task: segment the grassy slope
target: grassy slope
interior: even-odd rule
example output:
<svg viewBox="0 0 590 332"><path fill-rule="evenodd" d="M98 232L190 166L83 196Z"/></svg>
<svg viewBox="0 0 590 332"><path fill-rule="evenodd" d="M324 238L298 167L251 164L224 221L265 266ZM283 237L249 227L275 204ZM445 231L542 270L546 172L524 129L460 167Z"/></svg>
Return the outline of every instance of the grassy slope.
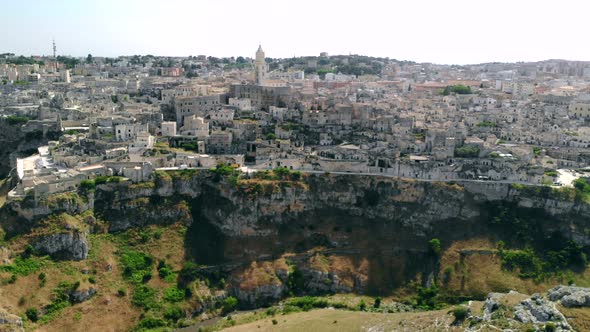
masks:
<svg viewBox="0 0 590 332"><path fill-rule="evenodd" d="M361 331L381 331L398 330L403 331L434 330L441 329L450 325L454 319L452 315L447 314L447 310L434 311L415 313L393 313L387 314L363 312L357 312L329 309L321 309L308 312L302 312L266 318L262 320L228 328L224 330L229 332L256 331L324 331L328 332ZM462 331L461 327L451 328L446 331ZM272 323L273 318L278 324Z"/></svg>
<svg viewBox="0 0 590 332"><path fill-rule="evenodd" d="M87 260L79 262L67 261L55 262L44 258L45 265L38 270L26 276L19 276L14 284L7 284L0 286L0 306L15 314L23 315L27 308L39 308L51 302L53 289L62 281L74 282L81 281L81 288L91 286L87 279L92 276L96 279L97 294L88 301L65 308L59 314L57 318L46 323L26 321L27 330L50 331L127 331L139 323L141 310L131 304L132 289L128 281L123 278L118 251L122 248L123 243L133 243L138 240L137 232L124 232L120 235L100 234L90 235L91 249ZM160 239L152 238L145 242L132 245L133 249L148 253L157 260L165 258L175 271L180 269L184 258L184 226L174 225L166 228L159 228L162 232ZM154 265L153 276L148 285L160 289L170 286L159 279ZM24 246L24 242L17 239L10 246L13 252L18 252ZM41 272L46 274L46 283L42 288L38 277ZM0 272L0 280L8 280L12 273ZM116 293L121 287L127 291L127 295L122 297Z"/></svg>

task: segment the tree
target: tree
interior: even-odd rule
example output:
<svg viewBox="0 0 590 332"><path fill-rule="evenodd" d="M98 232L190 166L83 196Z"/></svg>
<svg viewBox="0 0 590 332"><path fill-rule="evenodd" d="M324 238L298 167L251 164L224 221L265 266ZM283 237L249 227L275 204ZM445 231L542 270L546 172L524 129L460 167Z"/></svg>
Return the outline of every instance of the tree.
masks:
<svg viewBox="0 0 590 332"><path fill-rule="evenodd" d="M93 63L93 56L90 54L89 53L86 59L86 63L89 64Z"/></svg>
<svg viewBox="0 0 590 332"><path fill-rule="evenodd" d="M228 313L235 310L236 309L238 304L238 300L235 297L231 296L229 297L228 297L223 301L223 305L222 308L224 313Z"/></svg>
<svg viewBox="0 0 590 332"><path fill-rule="evenodd" d="M236 63L239 64L243 64L247 63L247 62L243 56L238 56L236 60Z"/></svg>

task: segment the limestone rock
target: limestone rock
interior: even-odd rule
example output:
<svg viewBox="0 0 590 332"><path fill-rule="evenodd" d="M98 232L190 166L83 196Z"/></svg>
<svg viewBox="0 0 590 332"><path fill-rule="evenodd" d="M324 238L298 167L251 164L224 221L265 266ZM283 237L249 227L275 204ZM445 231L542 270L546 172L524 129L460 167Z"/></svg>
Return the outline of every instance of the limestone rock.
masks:
<svg viewBox="0 0 590 332"><path fill-rule="evenodd" d="M93 287L89 287L88 289L78 289L70 293L69 297L71 302L74 303L80 303L85 301L89 299L97 293L97 289Z"/></svg>
<svg viewBox="0 0 590 332"><path fill-rule="evenodd" d="M284 284L280 283L274 283L268 284L261 285L252 289L247 290L238 288L237 287L233 289L233 293L238 300L240 304L245 305L249 307L257 307L267 305L275 302L283 298L286 288Z"/></svg>
<svg viewBox="0 0 590 332"><path fill-rule="evenodd" d="M499 299L505 295L501 293L489 293L485 301L484 306L483 320L486 321L490 321L493 312L500 308L501 303L500 305Z"/></svg>
<svg viewBox="0 0 590 332"><path fill-rule="evenodd" d="M564 307L590 307L590 288L586 288L573 286L565 286L561 285L549 290L548 295L549 299L553 301L560 301Z"/></svg>
<svg viewBox="0 0 590 332"><path fill-rule="evenodd" d="M71 260L82 260L87 258L89 248L89 244L84 233L77 231L64 233L41 236L32 243L33 247L40 252L52 256L53 258Z"/></svg>
<svg viewBox="0 0 590 332"><path fill-rule="evenodd" d="M515 319L523 323L534 323L532 324L559 321L563 320L560 312L554 308L552 304L538 294L534 294L530 299L523 300L519 305L515 306Z"/></svg>
<svg viewBox="0 0 590 332"><path fill-rule="evenodd" d="M23 323L21 317L11 314L4 310L0 308L0 331L5 332L24 332Z"/></svg>

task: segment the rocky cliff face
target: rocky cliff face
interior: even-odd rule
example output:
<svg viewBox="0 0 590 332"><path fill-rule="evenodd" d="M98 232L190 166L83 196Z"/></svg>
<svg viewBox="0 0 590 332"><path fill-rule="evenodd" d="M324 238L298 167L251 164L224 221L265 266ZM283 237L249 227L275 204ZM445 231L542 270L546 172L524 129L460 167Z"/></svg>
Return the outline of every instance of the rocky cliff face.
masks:
<svg viewBox="0 0 590 332"><path fill-rule="evenodd" d="M243 179L237 183L205 171L158 173L153 182L138 184L123 183L100 185L94 194L79 199L73 198L40 202L13 202L8 207L14 218L25 220L24 224L35 225L35 221L57 209L73 213L93 209L95 216L104 221L111 232L153 224L168 224L180 221L190 226L185 241L188 256L198 263L208 265L220 272L230 274L230 286L238 297L252 303L276 299L298 287L312 293L352 291L359 292L387 292L415 277L418 272L427 277L439 267L429 251L428 240L439 237L444 247L455 241L483 236L517 241L522 234L539 241L547 234L557 233L580 244L590 244L586 231L590 226L590 206L574 197L572 193L556 191L550 188L514 186L489 182L470 182L454 184L415 181L368 176L328 175L310 175L299 181ZM77 248L71 258L78 259L84 257L84 246L72 236L61 236L49 245L38 245L47 252ZM277 259L286 259L286 263L278 267L251 266L252 262L271 262L276 265ZM502 221L508 215L523 221L517 225ZM252 278L243 278L248 272Z"/></svg>
<svg viewBox="0 0 590 332"><path fill-rule="evenodd" d="M76 231L64 233L47 235L37 238L33 244L33 247L40 253L49 255L55 258L70 260L81 260L86 259L89 249L89 245L86 239L86 235L82 232Z"/></svg>

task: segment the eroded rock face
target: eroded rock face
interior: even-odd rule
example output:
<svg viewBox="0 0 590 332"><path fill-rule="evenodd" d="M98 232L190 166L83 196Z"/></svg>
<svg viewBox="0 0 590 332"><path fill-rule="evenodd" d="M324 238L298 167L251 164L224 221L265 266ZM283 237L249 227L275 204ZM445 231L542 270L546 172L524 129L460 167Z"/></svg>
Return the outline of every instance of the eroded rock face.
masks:
<svg viewBox="0 0 590 332"><path fill-rule="evenodd" d="M232 292L242 305L249 307L254 307L263 306L274 303L283 298L285 293L286 289L285 285L281 283L270 283L268 284L261 285L252 289L244 290L246 289L235 288Z"/></svg>
<svg viewBox="0 0 590 332"><path fill-rule="evenodd" d="M13 332L24 332L23 321L22 323L22 318L16 315L11 314L4 310L0 308L0 331Z"/></svg>
<svg viewBox="0 0 590 332"><path fill-rule="evenodd" d="M41 236L31 243L35 249L43 254L47 254L56 259L75 260L82 260L87 258L89 248L89 244L84 233L77 231Z"/></svg>
<svg viewBox="0 0 590 332"><path fill-rule="evenodd" d="M500 301L499 303L500 298L504 296L506 294L500 293L490 293L487 297L484 304L483 320L488 321L490 321L493 312L500 308Z"/></svg>
<svg viewBox="0 0 590 332"><path fill-rule="evenodd" d="M590 307L590 288L586 288L573 286L567 286L561 285L552 289L548 292L548 296L550 300L555 301L559 301L565 307Z"/></svg>
<svg viewBox="0 0 590 332"><path fill-rule="evenodd" d="M553 304L542 297L538 294L534 294L531 298L523 301L515 307L515 319L523 323L540 323L562 321L562 316L560 312L554 308Z"/></svg>

